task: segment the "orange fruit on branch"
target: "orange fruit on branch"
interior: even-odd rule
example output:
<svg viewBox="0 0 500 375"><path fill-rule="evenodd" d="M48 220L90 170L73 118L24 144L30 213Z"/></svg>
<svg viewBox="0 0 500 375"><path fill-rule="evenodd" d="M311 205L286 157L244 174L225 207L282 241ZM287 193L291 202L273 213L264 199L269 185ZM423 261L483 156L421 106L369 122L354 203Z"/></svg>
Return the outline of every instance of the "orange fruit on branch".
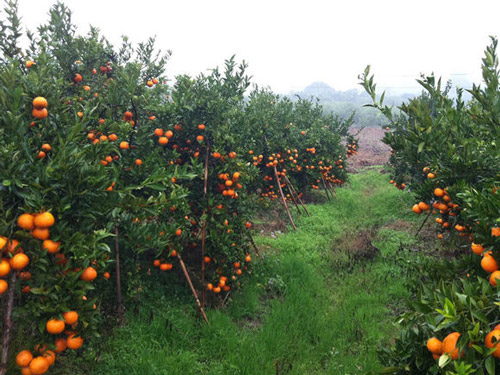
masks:
<svg viewBox="0 0 500 375"><path fill-rule="evenodd" d="M37 227L43 228L47 228L53 226L55 222L55 219L53 215L49 212L42 212L44 213L37 214L34 219L34 225Z"/></svg>
<svg viewBox="0 0 500 375"><path fill-rule="evenodd" d="M34 98L32 103L34 108L38 109L39 110L46 108L48 104L47 100L43 97L39 96Z"/></svg>
<svg viewBox="0 0 500 375"><path fill-rule="evenodd" d="M33 359L33 357L32 353L28 350L24 350L20 352L19 352L17 356L16 357L16 362L18 366L23 367L28 367L30 363Z"/></svg>
<svg viewBox="0 0 500 375"><path fill-rule="evenodd" d="M30 370L33 375L40 375L45 374L48 370L50 366L49 361L45 358L42 356L40 356L33 359L30 364L29 367Z"/></svg>
<svg viewBox="0 0 500 375"><path fill-rule="evenodd" d="M62 320L54 319L50 319L46 324L46 328L48 333L53 334L58 334L63 332L65 328L65 322Z"/></svg>

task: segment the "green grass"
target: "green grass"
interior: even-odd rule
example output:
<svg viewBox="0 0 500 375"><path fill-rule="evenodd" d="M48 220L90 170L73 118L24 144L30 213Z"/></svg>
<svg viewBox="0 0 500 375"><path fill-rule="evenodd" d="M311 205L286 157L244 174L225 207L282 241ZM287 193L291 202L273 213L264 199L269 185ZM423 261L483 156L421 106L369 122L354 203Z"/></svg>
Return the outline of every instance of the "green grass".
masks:
<svg viewBox="0 0 500 375"><path fill-rule="evenodd" d="M351 177L351 186L337 190L337 200L325 204L308 206L312 217L296 217L298 229L274 238L262 237L255 239L264 253L264 259L255 263L250 281L232 296L225 308L207 311L211 325L207 327L197 316L187 286L164 290L147 289L137 315L127 313L128 325L116 330L102 343L98 360L90 374L183 374L256 374L363 374L379 369L376 352L378 342L388 342L394 334L393 319L403 305L402 300L409 293L405 285L410 282L404 267L395 262L400 244L414 245L414 235L419 219L407 214L412 197L391 187L377 169L373 168ZM375 252L370 242L380 251Z"/></svg>

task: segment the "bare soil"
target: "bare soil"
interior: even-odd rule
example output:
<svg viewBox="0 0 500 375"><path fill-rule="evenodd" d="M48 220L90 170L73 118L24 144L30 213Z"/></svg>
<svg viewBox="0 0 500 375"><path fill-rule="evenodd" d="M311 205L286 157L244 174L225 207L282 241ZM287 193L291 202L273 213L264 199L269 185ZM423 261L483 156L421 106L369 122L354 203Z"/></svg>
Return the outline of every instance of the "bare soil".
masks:
<svg viewBox="0 0 500 375"><path fill-rule="evenodd" d="M355 134L359 133L357 136L359 140L359 150L358 155L354 155L350 157L348 162L349 166L349 171L353 172L367 166L378 165L384 165L389 159L391 151L390 152L390 147L382 142L385 132L381 127L369 127L365 128L360 131L360 128L353 127L351 130L351 134Z"/></svg>

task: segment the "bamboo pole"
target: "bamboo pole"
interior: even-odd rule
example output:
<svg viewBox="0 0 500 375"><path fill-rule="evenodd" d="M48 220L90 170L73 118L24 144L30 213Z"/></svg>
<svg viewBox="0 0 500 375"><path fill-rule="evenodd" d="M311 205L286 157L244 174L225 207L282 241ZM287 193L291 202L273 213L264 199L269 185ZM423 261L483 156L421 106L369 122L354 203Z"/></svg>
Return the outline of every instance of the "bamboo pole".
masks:
<svg viewBox="0 0 500 375"><path fill-rule="evenodd" d="M206 210L203 210L203 216L204 218L202 224L202 237L201 260L201 267L202 289L202 306L206 306L206 302L205 279L205 264L204 257L205 259L206 236ZM207 144L205 161L204 180L204 186L203 197L206 202L207 189L208 181L208 167L210 147L208 143Z"/></svg>
<svg viewBox="0 0 500 375"><path fill-rule="evenodd" d="M117 308L119 324L121 325L123 322L123 312L122 296L121 283L120 260L119 235L118 228L115 228L115 268L116 276L117 298Z"/></svg>
<svg viewBox="0 0 500 375"><path fill-rule="evenodd" d="M331 201L331 199L329 195L328 190L329 190L323 177L322 175L321 177L323 186L326 194L329 201Z"/></svg>
<svg viewBox="0 0 500 375"><path fill-rule="evenodd" d="M0 371L0 375L6 375L7 371L7 365L10 343L11 339L12 319L12 314L14 303L15 290L16 278L16 272L11 270L11 274L9 280L9 290L7 298L7 303L5 307L4 314L3 334L2 347L1 360Z"/></svg>
<svg viewBox="0 0 500 375"><path fill-rule="evenodd" d="M297 230L296 226L291 215L282 190L281 183L278 175L277 172L276 166L274 166L274 170L276 179L278 185L282 200L282 202L285 208L288 215L290 221L294 230Z"/></svg>
<svg viewBox="0 0 500 375"><path fill-rule="evenodd" d="M258 256L258 257L262 259L262 257L258 249L257 245L256 245L252 236L249 236L250 240L251 243L255 251Z"/></svg>
<svg viewBox="0 0 500 375"><path fill-rule="evenodd" d="M284 176L286 183L287 181L288 186L290 186L294 192L297 198L297 199L308 215L309 216L311 216L307 208L298 194L295 188L291 183L287 176L286 175Z"/></svg>
<svg viewBox="0 0 500 375"><path fill-rule="evenodd" d="M199 299L188 272L186 267L179 253L177 256L181 265L182 270L194 296L198 307L199 308L202 315L208 326L210 324L203 308Z"/></svg>
<svg viewBox="0 0 500 375"><path fill-rule="evenodd" d="M290 193L291 198L299 214L301 214L301 212L299 208L298 204L296 200L293 192L289 185L290 184L286 184L288 189Z"/></svg>

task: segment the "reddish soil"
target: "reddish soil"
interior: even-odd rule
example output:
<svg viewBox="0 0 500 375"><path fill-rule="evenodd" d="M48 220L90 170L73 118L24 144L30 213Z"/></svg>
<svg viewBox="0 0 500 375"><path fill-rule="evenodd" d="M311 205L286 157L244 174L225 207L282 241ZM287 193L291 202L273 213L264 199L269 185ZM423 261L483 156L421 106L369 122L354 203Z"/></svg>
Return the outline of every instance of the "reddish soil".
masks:
<svg viewBox="0 0 500 375"><path fill-rule="evenodd" d="M350 169L356 170L367 166L376 165L382 165L388 161L390 154L390 147L381 142L385 132L381 127L368 127L361 130L355 127L351 129L351 134L355 134L360 133L356 136L359 140L359 150L358 155L354 155L350 157L348 163Z"/></svg>

